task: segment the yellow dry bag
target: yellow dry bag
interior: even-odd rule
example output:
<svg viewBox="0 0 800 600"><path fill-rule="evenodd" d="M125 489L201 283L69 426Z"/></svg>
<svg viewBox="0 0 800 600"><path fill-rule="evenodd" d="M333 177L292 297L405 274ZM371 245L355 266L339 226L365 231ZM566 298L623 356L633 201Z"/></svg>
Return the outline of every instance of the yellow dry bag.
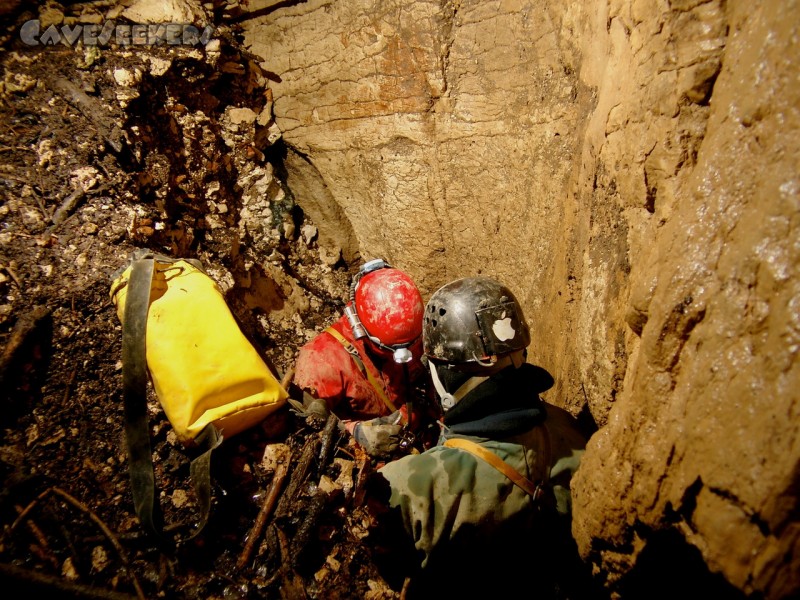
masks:
<svg viewBox="0 0 800 600"><path fill-rule="evenodd" d="M258 423L285 404L288 394L238 326L218 286L204 271L198 261L191 259L174 259L144 251L137 251L126 269L113 281L110 293L123 327L123 388L126 422L126 437L135 509L144 526L161 535L160 513L156 494L146 408L147 380L151 381L162 408L180 440L188 447L200 447L205 451L192 461L191 468L201 519L190 537L197 535L206 523L210 506L210 454L222 441Z"/></svg>

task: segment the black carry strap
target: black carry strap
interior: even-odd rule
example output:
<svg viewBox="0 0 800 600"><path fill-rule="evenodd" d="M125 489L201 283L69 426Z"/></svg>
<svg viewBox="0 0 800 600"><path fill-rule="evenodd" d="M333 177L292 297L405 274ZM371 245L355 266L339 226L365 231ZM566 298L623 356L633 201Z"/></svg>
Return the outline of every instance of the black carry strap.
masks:
<svg viewBox="0 0 800 600"><path fill-rule="evenodd" d="M164 538L163 518L157 497L147 414L146 399L148 372L146 360L146 346L145 339L152 280L155 268L155 259L153 254L145 254L143 258L134 257L128 279L123 324L122 358L123 390L126 441L133 498L136 513L145 528L160 538ZM190 472L200 513L199 520L192 533L183 539L191 539L200 533L207 523L211 505L211 452L222 443L222 436L213 424L209 424L195 440L204 451L191 461ZM172 530L181 526L176 524L168 529ZM165 259L171 263L175 259Z"/></svg>

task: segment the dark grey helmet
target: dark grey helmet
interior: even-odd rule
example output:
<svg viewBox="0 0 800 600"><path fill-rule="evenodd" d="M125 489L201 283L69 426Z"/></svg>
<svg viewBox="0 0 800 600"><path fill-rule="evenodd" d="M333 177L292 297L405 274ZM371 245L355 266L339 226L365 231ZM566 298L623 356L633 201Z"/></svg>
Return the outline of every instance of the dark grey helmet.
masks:
<svg viewBox="0 0 800 600"><path fill-rule="evenodd" d="M423 343L425 356L435 361L457 364L462 363L492 363L495 358L527 347L530 343L530 332L521 308L512 292L505 285L486 277L468 277L451 282L438 289L431 297L426 306L423 325Z"/></svg>

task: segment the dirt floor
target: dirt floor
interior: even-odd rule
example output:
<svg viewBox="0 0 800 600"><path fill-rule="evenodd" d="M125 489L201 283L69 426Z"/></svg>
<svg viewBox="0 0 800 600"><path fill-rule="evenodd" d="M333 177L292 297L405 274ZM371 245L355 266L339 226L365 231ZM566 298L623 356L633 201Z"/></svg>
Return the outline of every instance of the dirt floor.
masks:
<svg viewBox="0 0 800 600"><path fill-rule="evenodd" d="M339 435L286 409L222 444L213 459L212 519L201 535L174 548L160 546L144 535L133 510L123 430L121 326L108 292L113 277L137 247L201 261L225 292L227 302L249 338L278 376L289 370L297 348L338 314L351 275L346 264L320 261L313 228L271 172L281 150L270 121L232 123L230 107L269 110L268 83L252 59L240 52L235 30L223 29L214 55L187 47L142 47L26 46L20 42L19 25L38 14L3 5L0 99L0 369L3 418L0 439L0 578L7 585L56 597L108 598L395 597L372 571L370 559L359 542L363 526L353 490L337 484L320 493L320 485L340 476L341 465L352 465L353 451ZM189 472L190 453L177 441L152 391L149 409L156 476L167 523L194 518ZM282 442L292 450L292 466L282 489L286 491L261 531L253 529L276 474L262 459L266 445ZM258 177L262 183L260 233L242 225L253 217L247 184ZM87 10L82 4L60 6L64 19ZM269 277L277 268L284 278L280 283ZM303 470L301 458L315 456Z"/></svg>

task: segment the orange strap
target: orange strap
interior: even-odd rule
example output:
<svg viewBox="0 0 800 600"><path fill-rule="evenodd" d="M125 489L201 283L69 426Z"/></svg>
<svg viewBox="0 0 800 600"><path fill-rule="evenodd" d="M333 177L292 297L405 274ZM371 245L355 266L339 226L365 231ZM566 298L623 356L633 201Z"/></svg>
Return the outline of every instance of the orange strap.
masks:
<svg viewBox="0 0 800 600"><path fill-rule="evenodd" d="M498 456L477 443L461 438L451 438L444 441L444 446L463 450L483 460L506 476L515 484L531 496L534 500L538 499L542 492L541 485L536 484L525 477Z"/></svg>
<svg viewBox="0 0 800 600"><path fill-rule="evenodd" d="M350 355L363 375L364 375L375 390L378 395L390 411L390 413L396 412L396 408L385 392L382 385L375 379L371 372L367 369L356 348L337 330L331 326L324 330L341 343Z"/></svg>

